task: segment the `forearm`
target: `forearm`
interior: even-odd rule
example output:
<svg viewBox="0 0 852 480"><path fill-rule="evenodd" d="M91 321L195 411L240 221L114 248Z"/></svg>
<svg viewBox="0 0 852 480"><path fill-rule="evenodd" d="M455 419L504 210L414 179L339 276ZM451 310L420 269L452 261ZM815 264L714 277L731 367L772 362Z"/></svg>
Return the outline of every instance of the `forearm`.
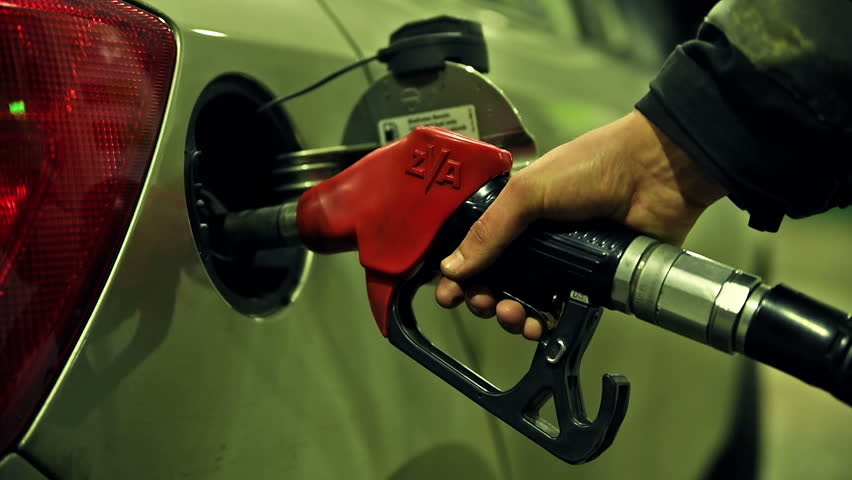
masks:
<svg viewBox="0 0 852 480"><path fill-rule="evenodd" d="M644 114L725 187L733 201L752 214L752 226L764 230L776 230L784 214L798 218L852 202L852 78L852 45L844 49L852 40L848 25L852 24L852 3L830 0L820 0L806 8L787 0L766 0L748 1L730 0L721 2L711 13L696 40L684 44L675 51L652 84L651 92L636 105ZM829 35L824 31L844 19L846 27L838 27ZM831 19L820 28L814 18Z"/></svg>

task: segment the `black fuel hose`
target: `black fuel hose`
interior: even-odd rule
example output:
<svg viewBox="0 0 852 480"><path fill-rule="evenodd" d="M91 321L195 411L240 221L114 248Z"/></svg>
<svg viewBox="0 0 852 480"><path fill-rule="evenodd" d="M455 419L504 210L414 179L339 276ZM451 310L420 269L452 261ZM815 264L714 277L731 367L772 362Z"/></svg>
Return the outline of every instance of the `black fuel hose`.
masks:
<svg viewBox="0 0 852 480"><path fill-rule="evenodd" d="M744 352L749 357L790 374L812 385L827 391L848 405L852 406L852 317L846 313L824 304L783 285L777 285L764 295L751 321L746 334Z"/></svg>

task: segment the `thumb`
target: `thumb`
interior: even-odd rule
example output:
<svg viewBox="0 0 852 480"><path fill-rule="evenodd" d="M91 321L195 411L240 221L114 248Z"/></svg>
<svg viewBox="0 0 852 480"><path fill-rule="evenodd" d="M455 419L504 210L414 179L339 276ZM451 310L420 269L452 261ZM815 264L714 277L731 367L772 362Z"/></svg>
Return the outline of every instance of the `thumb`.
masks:
<svg viewBox="0 0 852 480"><path fill-rule="evenodd" d="M540 193L529 187L520 174L512 177L504 189L478 220L474 223L458 248L441 262L441 272L448 278L460 281L475 275L490 265L499 255L537 216Z"/></svg>

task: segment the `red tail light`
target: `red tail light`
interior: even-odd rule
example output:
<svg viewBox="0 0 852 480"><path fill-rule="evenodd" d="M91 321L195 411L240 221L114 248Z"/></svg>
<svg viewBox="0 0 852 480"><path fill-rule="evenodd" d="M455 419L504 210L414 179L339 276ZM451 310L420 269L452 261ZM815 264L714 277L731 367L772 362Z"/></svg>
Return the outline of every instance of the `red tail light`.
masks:
<svg viewBox="0 0 852 480"><path fill-rule="evenodd" d="M0 452L7 450L24 429L52 385L102 289L138 199L159 132L175 63L176 43L168 27L159 18L116 0L1 0L0 5Z"/></svg>

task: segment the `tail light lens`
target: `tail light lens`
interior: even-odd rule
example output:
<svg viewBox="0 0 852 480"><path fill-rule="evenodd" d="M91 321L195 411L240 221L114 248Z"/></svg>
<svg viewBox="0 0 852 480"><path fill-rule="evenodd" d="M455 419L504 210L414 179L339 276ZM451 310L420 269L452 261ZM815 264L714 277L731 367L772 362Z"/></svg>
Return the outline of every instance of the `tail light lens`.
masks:
<svg viewBox="0 0 852 480"><path fill-rule="evenodd" d="M176 46L173 34L163 20L118 0L1 0L0 13L0 449L7 450L22 432L50 389L102 289L137 202L161 126L175 62Z"/></svg>

